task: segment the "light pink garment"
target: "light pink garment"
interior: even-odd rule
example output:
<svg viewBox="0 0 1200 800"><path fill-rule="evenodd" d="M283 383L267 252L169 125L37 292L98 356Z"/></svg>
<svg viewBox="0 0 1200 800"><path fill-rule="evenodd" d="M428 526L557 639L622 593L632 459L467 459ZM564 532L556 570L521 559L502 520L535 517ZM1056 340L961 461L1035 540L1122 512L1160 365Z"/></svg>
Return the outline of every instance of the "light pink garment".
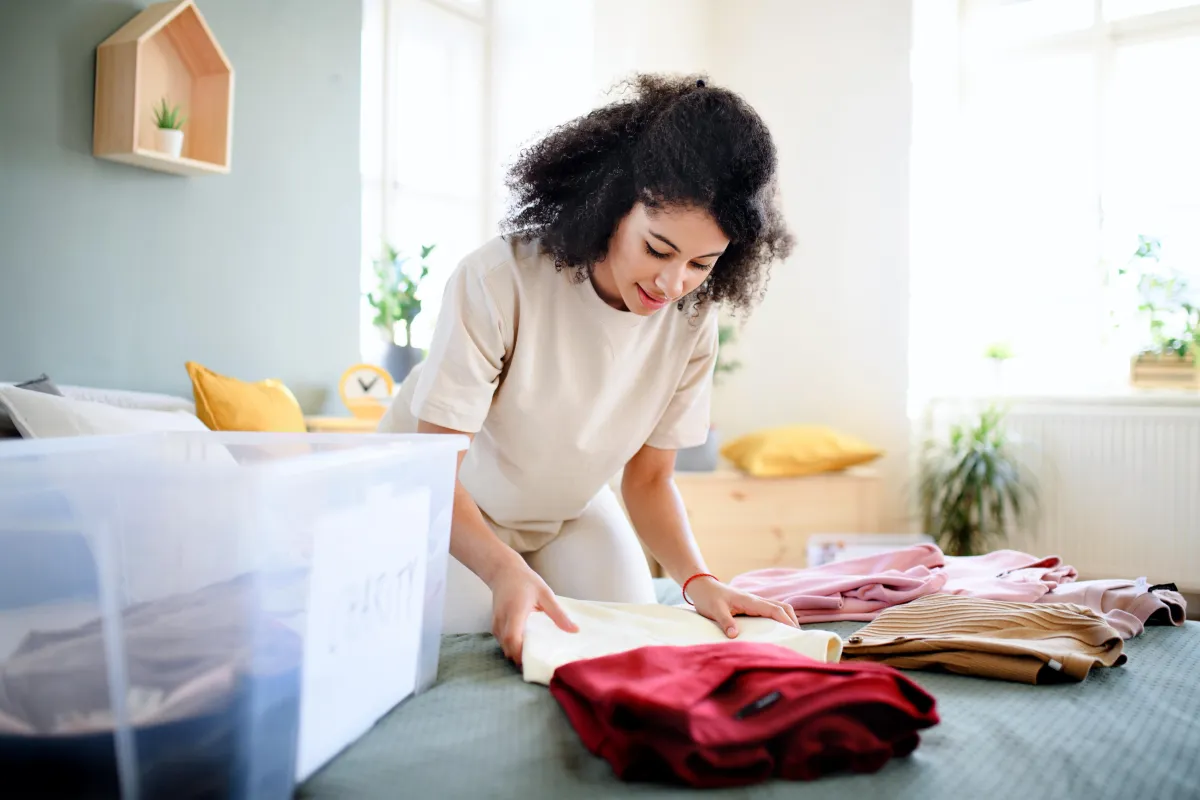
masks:
<svg viewBox="0 0 1200 800"><path fill-rule="evenodd" d="M772 568L753 571L735 577L729 584L735 588L791 605L800 623L836 621L871 621L882 610L941 590L947 579L940 569L944 558L940 548L930 544L922 544L898 550L828 564L808 569Z"/></svg>
<svg viewBox="0 0 1200 800"><path fill-rule="evenodd" d="M1074 582L1060 585L1052 592L1040 598L1040 602L1072 603L1088 607L1104 615L1106 619L1121 635L1123 639L1130 639L1142 633L1144 624L1165 624L1182 626L1186 618L1186 600L1174 588L1149 586L1145 578L1140 578L1136 581L1124 580L1098 580Z"/></svg>
<svg viewBox="0 0 1200 800"><path fill-rule="evenodd" d="M1064 564L1058 556L1039 558L1013 550L999 550L984 555L961 557L945 557L943 571L947 580L943 589L944 593L1013 602L1035 602L1061 585L1075 581L1078 572L1072 567Z"/></svg>

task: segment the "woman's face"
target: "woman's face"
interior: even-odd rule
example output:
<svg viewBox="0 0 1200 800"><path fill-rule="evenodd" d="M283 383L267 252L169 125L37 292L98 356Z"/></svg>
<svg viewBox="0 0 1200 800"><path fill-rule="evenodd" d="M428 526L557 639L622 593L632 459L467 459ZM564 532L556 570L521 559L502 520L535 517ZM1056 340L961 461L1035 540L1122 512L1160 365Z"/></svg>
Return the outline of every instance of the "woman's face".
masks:
<svg viewBox="0 0 1200 800"><path fill-rule="evenodd" d="M593 282L599 294L612 306L644 316L648 316L674 303L697 288L705 279L730 242L707 211L681 207L652 209L639 202L620 222L610 242L607 257L593 269Z"/></svg>

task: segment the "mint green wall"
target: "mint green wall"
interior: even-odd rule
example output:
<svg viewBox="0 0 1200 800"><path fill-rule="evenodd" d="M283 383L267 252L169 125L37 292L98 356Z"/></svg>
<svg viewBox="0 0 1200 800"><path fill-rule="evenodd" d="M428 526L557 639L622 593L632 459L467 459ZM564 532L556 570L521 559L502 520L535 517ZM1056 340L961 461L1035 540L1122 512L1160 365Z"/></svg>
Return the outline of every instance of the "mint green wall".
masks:
<svg viewBox="0 0 1200 800"><path fill-rule="evenodd" d="M191 394L183 361L197 360L220 372L248 379L276 377L288 382L311 410L317 408L343 369L358 358L358 263L361 237L358 149L361 14L358 0L201 0L198 4L236 71L231 175L184 178L94 159L91 148L95 47L148 3L95 0L3 0L0 4L0 381L19 380L45 371L61 383Z"/></svg>

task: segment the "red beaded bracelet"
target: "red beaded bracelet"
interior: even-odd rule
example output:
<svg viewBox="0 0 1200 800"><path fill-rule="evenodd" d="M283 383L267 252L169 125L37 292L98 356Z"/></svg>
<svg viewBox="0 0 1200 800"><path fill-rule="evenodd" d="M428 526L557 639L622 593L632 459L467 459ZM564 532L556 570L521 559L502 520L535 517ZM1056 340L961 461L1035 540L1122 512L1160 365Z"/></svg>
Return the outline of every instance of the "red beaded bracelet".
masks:
<svg viewBox="0 0 1200 800"><path fill-rule="evenodd" d="M705 577L709 577L718 581L720 580L714 575L710 573L697 573L688 578L683 584L681 591L684 600L690 605L694 605L687 595L686 592L688 586L694 579Z"/></svg>

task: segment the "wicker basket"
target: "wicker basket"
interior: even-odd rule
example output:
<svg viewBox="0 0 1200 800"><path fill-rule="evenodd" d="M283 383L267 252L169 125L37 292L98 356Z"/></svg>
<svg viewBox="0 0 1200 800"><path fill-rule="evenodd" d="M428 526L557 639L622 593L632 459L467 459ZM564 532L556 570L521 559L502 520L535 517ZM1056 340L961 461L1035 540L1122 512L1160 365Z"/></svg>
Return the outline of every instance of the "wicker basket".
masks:
<svg viewBox="0 0 1200 800"><path fill-rule="evenodd" d="M1184 358L1173 354L1142 353L1131 361L1131 382L1136 388L1200 390L1200 363L1193 352Z"/></svg>

